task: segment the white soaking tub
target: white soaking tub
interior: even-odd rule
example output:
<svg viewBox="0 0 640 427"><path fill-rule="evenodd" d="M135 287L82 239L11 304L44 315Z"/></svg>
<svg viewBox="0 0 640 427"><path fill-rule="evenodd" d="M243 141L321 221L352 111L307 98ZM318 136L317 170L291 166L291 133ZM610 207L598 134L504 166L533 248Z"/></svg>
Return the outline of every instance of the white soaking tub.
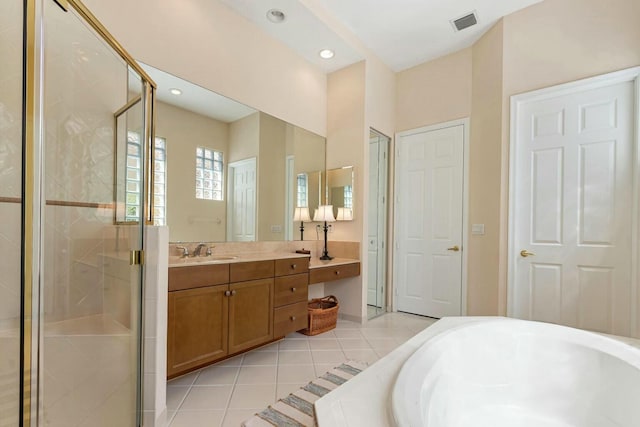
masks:
<svg viewBox="0 0 640 427"><path fill-rule="evenodd" d="M556 325L503 318L490 318L482 321L463 324L443 331L429 339L404 363L396 380L392 393L392 412L395 423L401 427L640 427L640 349L598 334Z"/></svg>

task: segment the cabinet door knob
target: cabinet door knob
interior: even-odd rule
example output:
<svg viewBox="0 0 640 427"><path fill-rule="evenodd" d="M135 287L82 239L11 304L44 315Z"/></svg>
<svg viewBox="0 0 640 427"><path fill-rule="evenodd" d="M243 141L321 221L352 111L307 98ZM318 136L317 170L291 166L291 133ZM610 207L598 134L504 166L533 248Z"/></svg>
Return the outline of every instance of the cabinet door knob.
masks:
<svg viewBox="0 0 640 427"><path fill-rule="evenodd" d="M290 317L291 321L295 321L296 320L296 316L292 316Z"/></svg>
<svg viewBox="0 0 640 427"><path fill-rule="evenodd" d="M339 275L340 273L339 269L338 271L337 269L335 272L336 275Z"/></svg>
<svg viewBox="0 0 640 427"><path fill-rule="evenodd" d="M231 291L227 290L224 292L224 295L228 297L229 296L231 295Z"/></svg>
<svg viewBox="0 0 640 427"><path fill-rule="evenodd" d="M231 292L231 296L235 296L236 294L236 290L232 290Z"/></svg>
<svg viewBox="0 0 640 427"><path fill-rule="evenodd" d="M296 292L296 288L294 287L292 287L291 290L292 292Z"/></svg>
<svg viewBox="0 0 640 427"><path fill-rule="evenodd" d="M291 269L296 269L297 267L297 265L296 264L292 264L291 267Z"/></svg>

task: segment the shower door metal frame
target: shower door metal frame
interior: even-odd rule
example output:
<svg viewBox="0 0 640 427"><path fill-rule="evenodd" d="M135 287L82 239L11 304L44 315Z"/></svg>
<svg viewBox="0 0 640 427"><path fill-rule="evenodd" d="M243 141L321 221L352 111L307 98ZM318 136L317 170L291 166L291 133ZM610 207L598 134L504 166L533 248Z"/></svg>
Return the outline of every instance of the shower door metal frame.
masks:
<svg viewBox="0 0 640 427"><path fill-rule="evenodd" d="M41 248L43 241L42 207L45 202L42 189L43 148L42 121L43 116L42 93L44 47L43 40L43 1L53 1L67 13L72 8L120 58L141 77L143 85L142 99L144 114L143 144L146 156L143 177L144 187L143 214L144 222L153 222L153 215L150 179L153 175L154 103L156 84L133 58L86 7L80 0L23 0L24 8L23 31L23 77L22 192L21 294L20 321L20 398L19 427L37 426L39 410L39 371L41 338L40 277L42 266ZM144 278L143 265L141 269L139 298L140 304L139 318L137 404L136 417L138 426L142 426L142 362L143 358L144 306L143 302ZM144 225L142 225L141 247L144 241Z"/></svg>

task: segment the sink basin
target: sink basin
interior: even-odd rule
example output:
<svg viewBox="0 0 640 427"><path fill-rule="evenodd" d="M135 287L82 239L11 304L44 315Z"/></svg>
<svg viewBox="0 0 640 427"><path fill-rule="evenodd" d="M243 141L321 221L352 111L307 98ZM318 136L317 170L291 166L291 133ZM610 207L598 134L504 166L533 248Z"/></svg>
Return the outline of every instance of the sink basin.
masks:
<svg viewBox="0 0 640 427"><path fill-rule="evenodd" d="M232 255L214 255L210 256L206 256L188 257L187 258L176 256L169 256L169 265L185 265L202 263L221 262L229 261L234 260L238 258L238 256Z"/></svg>
<svg viewBox="0 0 640 427"><path fill-rule="evenodd" d="M214 255L212 256L203 257L202 260L204 261L223 261L234 260L238 258L237 256L229 255Z"/></svg>

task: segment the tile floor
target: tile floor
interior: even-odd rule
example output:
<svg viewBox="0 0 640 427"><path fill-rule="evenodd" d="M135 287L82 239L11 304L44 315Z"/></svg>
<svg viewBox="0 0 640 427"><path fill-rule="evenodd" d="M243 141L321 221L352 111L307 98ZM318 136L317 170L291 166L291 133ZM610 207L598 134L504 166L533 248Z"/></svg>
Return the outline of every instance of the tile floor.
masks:
<svg viewBox="0 0 640 427"><path fill-rule="evenodd" d="M296 333L289 335L283 340L169 381L167 389L168 425L172 427L194 427L207 426L238 427L242 421L346 360L355 360L371 364L387 354L415 334L434 323L437 319L428 318L401 313L389 313L372 320L363 325L347 321L339 320L335 329L326 333L311 337Z"/></svg>

